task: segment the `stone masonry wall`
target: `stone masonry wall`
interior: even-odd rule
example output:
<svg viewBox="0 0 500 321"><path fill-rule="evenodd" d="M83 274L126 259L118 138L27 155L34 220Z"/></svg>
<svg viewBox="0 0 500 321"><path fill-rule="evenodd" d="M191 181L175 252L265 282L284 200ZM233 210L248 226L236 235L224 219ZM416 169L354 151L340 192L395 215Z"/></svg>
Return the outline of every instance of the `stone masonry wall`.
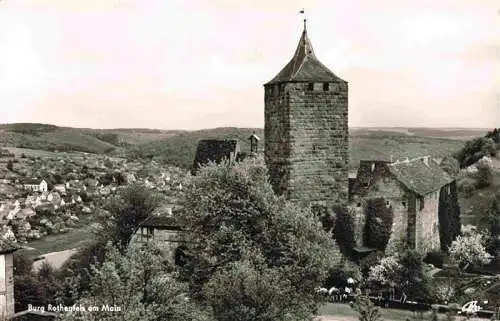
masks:
<svg viewBox="0 0 500 321"><path fill-rule="evenodd" d="M14 314L15 310L14 286L14 271L13 254L5 254L5 264L6 272L5 270L6 284L6 316L11 316Z"/></svg>
<svg viewBox="0 0 500 321"><path fill-rule="evenodd" d="M154 230L154 240L159 243L162 250L165 256L171 264L175 263L175 251L180 244L181 238L181 234L177 231L163 230Z"/></svg>
<svg viewBox="0 0 500 321"><path fill-rule="evenodd" d="M290 134L290 122L288 101L289 97L285 93L285 85L265 86L265 123L264 132L265 140L264 144L265 154L265 159L268 169L271 183L274 189L277 194L287 196L287 188L289 176Z"/></svg>
<svg viewBox="0 0 500 321"><path fill-rule="evenodd" d="M438 206L439 204L439 192L437 191L424 197L424 208L420 211L420 201L417 201L416 226L416 249L426 252L436 249L440 249L439 226Z"/></svg>
<svg viewBox="0 0 500 321"><path fill-rule="evenodd" d="M152 241L158 244L163 253L170 263L174 263L175 253L176 248L181 245L182 239L182 235L179 231L155 229L154 231L154 235L152 238L143 236L141 238L141 230L140 228L133 238L133 242L141 243L148 242Z"/></svg>
<svg viewBox="0 0 500 321"><path fill-rule="evenodd" d="M323 90L323 83L314 83L314 90L308 90L308 83L289 83L266 87L265 135L266 158L273 186L278 193L283 194L291 200L309 203L332 204L347 203L348 197L348 85L344 82L330 83L327 91ZM274 92L270 89L274 87Z"/></svg>
<svg viewBox="0 0 500 321"><path fill-rule="evenodd" d="M396 181L388 177L385 177L372 187L368 194L366 195L365 199L371 199L382 198L388 203L387 206L391 206L393 210L393 223L390 237L386 249L386 254L389 255L394 254L397 250L402 241L406 240L408 224L407 197L405 192Z"/></svg>

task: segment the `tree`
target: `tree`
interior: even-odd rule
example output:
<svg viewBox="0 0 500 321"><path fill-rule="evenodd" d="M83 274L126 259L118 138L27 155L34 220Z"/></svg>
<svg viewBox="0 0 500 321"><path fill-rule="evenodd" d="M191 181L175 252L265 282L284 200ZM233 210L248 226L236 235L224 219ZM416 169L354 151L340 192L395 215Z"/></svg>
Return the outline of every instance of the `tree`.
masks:
<svg viewBox="0 0 500 321"><path fill-rule="evenodd" d="M493 156L496 152L496 145L493 139L485 137L481 137L466 142L465 147L458 152L453 156L459 161L460 168L464 168L473 164L485 156Z"/></svg>
<svg viewBox="0 0 500 321"><path fill-rule="evenodd" d="M382 315L379 308L374 305L368 297L364 296L357 296L355 302L351 303L351 307L359 314L359 321L383 321Z"/></svg>
<svg viewBox="0 0 500 321"><path fill-rule="evenodd" d="M364 242L367 246L375 248L383 252L385 250L392 232L393 218L394 214L391 206L388 206L383 198L369 199L366 204L365 211L366 219L364 235L363 236Z"/></svg>
<svg viewBox="0 0 500 321"><path fill-rule="evenodd" d="M449 193L445 190L447 187L442 187L439 194L438 216L439 218L439 229L441 250L447 253L452 243L461 232L461 228L460 207L458 202L457 183L452 183L449 187Z"/></svg>
<svg viewBox="0 0 500 321"><path fill-rule="evenodd" d="M318 217L308 208L303 208L275 195L269 181L263 158L249 158L234 166L224 163L218 165L212 164L201 168L197 175L187 178L181 203L183 210L179 213L178 222L185 228L190 260L183 269L184 275L189 284L192 297L198 300L206 300L213 307L217 320L246 320L249 312L255 320L304 320L304 314L313 315L317 310L314 288L324 282L329 269L339 263L340 254L331 235L324 230ZM282 288L279 295L276 287ZM266 302L259 299L260 293Z"/></svg>
<svg viewBox="0 0 500 321"><path fill-rule="evenodd" d="M460 165L456 158L454 158L450 156L445 156L447 157L444 157L440 164L440 167L446 172L453 177L454 177L459 173L460 169Z"/></svg>
<svg viewBox="0 0 500 321"><path fill-rule="evenodd" d="M452 244L449 250L451 260L456 263L465 270L469 265L480 265L487 264L491 262L492 257L486 250L484 245L485 241L485 237L481 234L476 232L471 232L469 235L459 236L457 238Z"/></svg>
<svg viewBox="0 0 500 321"><path fill-rule="evenodd" d="M431 280L424 271L423 255L415 250L409 249L400 254L398 261L402 268L400 278L401 290L409 297L416 301L427 303L433 302L434 297L433 290L431 286Z"/></svg>
<svg viewBox="0 0 500 321"><path fill-rule="evenodd" d="M369 270L367 281L376 287L380 289L386 290L390 290L395 289L396 285L402 280L400 280L403 267L398 261L398 258L395 256L390 256L381 259L379 264L372 266Z"/></svg>
<svg viewBox="0 0 500 321"><path fill-rule="evenodd" d="M480 189L488 187L492 185L494 177L493 176L493 172L491 168L488 164L478 164L477 167L477 171L475 174L476 184L476 188Z"/></svg>
<svg viewBox="0 0 500 321"><path fill-rule="evenodd" d="M61 269L66 277L76 278L79 285L78 288L79 292L83 292L89 289L90 280L92 272L91 266L99 266L104 261L106 253L106 245L109 241L118 248L122 253L125 253L132 237L141 222L148 217L157 207L160 201L158 195L152 193L142 185L133 184L128 186L118 194L116 198L110 199L109 203L104 205L107 211L100 211L98 217L98 228L93 231L94 241L82 248L65 263Z"/></svg>
<svg viewBox="0 0 500 321"><path fill-rule="evenodd" d="M334 208L335 218L336 216L334 227L334 237L337 242L340 250L345 257L349 258L353 258L353 250L356 245L355 234L355 221L354 214L344 207Z"/></svg>
<svg viewBox="0 0 500 321"><path fill-rule="evenodd" d="M480 223L484 226L487 233L487 245L486 247L489 253L491 253L497 262L500 257L500 194L496 193L498 194L493 195L487 205L485 212L480 218Z"/></svg>
<svg viewBox="0 0 500 321"><path fill-rule="evenodd" d="M157 246L153 244L146 245L132 245L123 256L118 248L108 247L105 262L99 267L94 266L90 284L90 291L76 302L77 305L87 306L97 306L100 310L91 312L87 311L61 315L60 321L119 321L123 320L132 321L159 321L163 320L176 321L192 320L199 321L207 321L212 320L210 311L186 299L186 287L177 281L174 274L166 273L169 269L165 264ZM121 310L114 312L100 309L104 306L117 307Z"/></svg>
<svg viewBox="0 0 500 321"><path fill-rule="evenodd" d="M158 195L153 193L144 186L136 184L128 186L120 192L117 198L113 198L105 206L106 211L104 211L100 218L102 237L110 241L124 253L133 235L136 231L140 223L150 216L153 212L159 206L161 199Z"/></svg>

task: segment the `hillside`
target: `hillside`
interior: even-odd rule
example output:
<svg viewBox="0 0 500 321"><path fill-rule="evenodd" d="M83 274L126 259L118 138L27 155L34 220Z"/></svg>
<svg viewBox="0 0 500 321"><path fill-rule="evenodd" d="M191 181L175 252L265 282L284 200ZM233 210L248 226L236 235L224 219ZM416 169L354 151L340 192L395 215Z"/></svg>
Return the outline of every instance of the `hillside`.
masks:
<svg viewBox="0 0 500 321"><path fill-rule="evenodd" d="M250 146L247 138L255 131L262 139L259 148L263 149L263 139L264 133L262 128L239 128L229 127L192 131L148 129L130 129L126 128L112 129L99 129L60 127L52 125L31 123L0 124L0 142L3 146L50 151L76 151L100 154L122 155L134 158L154 158L166 163L186 168L190 167L193 160L197 144L200 139L214 138L223 139L236 139L240 140L242 151L249 151ZM486 129L387 128L351 128L350 136L350 146L351 168L356 167L360 159L392 159L410 157L426 154L441 157L454 152L463 146L463 141L475 137L484 135Z"/></svg>
<svg viewBox="0 0 500 321"><path fill-rule="evenodd" d="M123 153L129 146L137 144L142 144L166 138L181 132L177 130L169 131L165 130L143 129L95 129L63 127L45 124L31 123L17 123L13 124L0 124L0 142L3 146L33 149L51 151L78 151L98 154L111 153Z"/></svg>
<svg viewBox="0 0 500 321"><path fill-rule="evenodd" d="M350 169L357 167L361 159L374 159L387 160L400 158L413 157L424 155L432 155L436 157L443 157L451 154L463 147L463 141L449 139L408 135L400 132L395 132L361 129L351 131L350 144ZM263 129L235 128L216 128L214 129L186 132L164 139L132 147L129 155L133 157L143 157L154 158L184 168L191 166L195 155L196 147L199 140L213 138L239 139L242 151L249 152L250 145L247 139L254 131L261 139L259 149L264 150L263 142L264 136Z"/></svg>

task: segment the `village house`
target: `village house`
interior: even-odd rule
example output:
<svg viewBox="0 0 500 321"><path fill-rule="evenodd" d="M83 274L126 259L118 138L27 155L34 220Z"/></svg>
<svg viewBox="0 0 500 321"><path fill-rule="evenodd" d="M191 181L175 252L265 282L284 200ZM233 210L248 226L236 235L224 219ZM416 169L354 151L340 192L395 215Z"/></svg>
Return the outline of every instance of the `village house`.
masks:
<svg viewBox="0 0 500 321"><path fill-rule="evenodd" d="M454 189L455 179L451 177L433 160L428 156L408 160L392 162L380 161L361 161L355 180L351 182L351 207L355 210L357 221L356 237L358 249L363 249L363 239L362 234L364 230L365 215L363 206L367 200L381 198L385 200L386 206L393 209L393 225L388 247L403 240L413 248L427 252L434 249L440 249L439 214L439 208L440 202L445 202L456 189Z"/></svg>
<svg viewBox="0 0 500 321"><path fill-rule="evenodd" d="M55 186L54 184L53 191L56 191L63 195L67 194L66 193L66 185L64 184L56 184Z"/></svg>
<svg viewBox="0 0 500 321"><path fill-rule="evenodd" d="M28 219L36 215L36 211L33 208L29 207L25 207L16 212L14 216L10 219L16 219L23 220Z"/></svg>
<svg viewBox="0 0 500 321"><path fill-rule="evenodd" d="M25 190L28 190L36 192L46 192L48 189L48 184L44 179L40 180L36 179L26 179L22 181L22 184Z"/></svg>

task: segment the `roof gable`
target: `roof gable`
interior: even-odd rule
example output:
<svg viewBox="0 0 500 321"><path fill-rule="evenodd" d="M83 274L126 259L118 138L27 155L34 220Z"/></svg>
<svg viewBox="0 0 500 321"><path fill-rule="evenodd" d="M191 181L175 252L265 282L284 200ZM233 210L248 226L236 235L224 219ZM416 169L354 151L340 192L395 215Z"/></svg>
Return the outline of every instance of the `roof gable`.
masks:
<svg viewBox="0 0 500 321"><path fill-rule="evenodd" d="M419 158L409 161L398 162L388 165L388 168L393 177L410 190L421 196L440 190L444 186L454 181L454 179L445 172L438 164L433 161L429 161L429 157L422 157L424 158Z"/></svg>

